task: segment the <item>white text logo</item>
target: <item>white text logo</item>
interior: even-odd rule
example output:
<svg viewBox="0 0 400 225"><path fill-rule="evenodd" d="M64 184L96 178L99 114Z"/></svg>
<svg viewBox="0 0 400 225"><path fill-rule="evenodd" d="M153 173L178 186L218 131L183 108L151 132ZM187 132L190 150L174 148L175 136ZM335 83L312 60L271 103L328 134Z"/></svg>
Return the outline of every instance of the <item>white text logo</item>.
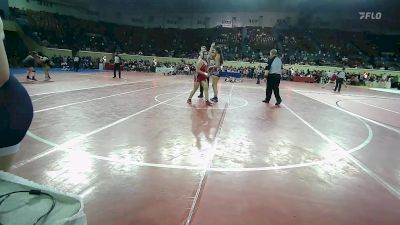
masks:
<svg viewBox="0 0 400 225"><path fill-rule="evenodd" d="M382 16L382 13L380 12L359 12L360 16L360 20L369 20L367 19L372 20L380 20Z"/></svg>

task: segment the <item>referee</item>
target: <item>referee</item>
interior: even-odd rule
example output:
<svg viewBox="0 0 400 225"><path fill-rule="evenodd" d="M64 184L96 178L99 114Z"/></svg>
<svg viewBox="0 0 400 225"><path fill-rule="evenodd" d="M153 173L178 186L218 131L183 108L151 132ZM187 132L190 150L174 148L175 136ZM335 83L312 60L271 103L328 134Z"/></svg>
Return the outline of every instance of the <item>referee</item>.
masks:
<svg viewBox="0 0 400 225"><path fill-rule="evenodd" d="M281 59L277 56L277 50L273 48L270 52L270 56L268 62L265 75L267 78L266 98L263 102L268 104L270 101L272 93L273 90L274 92L276 102L275 106L279 106L282 101L282 100L279 93L279 86L281 77L282 69L283 68Z"/></svg>
<svg viewBox="0 0 400 225"><path fill-rule="evenodd" d="M345 68L343 67L342 71L338 73L337 77L338 77L336 81L336 86L335 84L334 92L338 91L338 93L340 93L342 84L344 83L346 76L345 72Z"/></svg>
<svg viewBox="0 0 400 225"><path fill-rule="evenodd" d="M117 69L119 73L119 78L121 78L121 62L122 62L121 58L118 53L115 53L114 60L114 77L112 78L116 78L116 73Z"/></svg>

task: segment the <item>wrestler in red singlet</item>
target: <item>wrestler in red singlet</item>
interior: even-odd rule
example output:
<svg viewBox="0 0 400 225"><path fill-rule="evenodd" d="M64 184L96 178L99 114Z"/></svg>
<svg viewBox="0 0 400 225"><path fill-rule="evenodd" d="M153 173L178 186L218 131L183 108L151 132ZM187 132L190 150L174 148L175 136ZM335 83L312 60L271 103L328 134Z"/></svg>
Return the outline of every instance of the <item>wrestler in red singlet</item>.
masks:
<svg viewBox="0 0 400 225"><path fill-rule="evenodd" d="M202 86L204 90L205 98L205 102L207 106L212 106L212 104L209 100L208 91L208 84L207 80L208 76L208 65L206 61L208 55L205 47L202 47L200 51L199 57L197 62L196 65L196 69L197 73L194 79L194 85L192 90L187 101L188 104L191 104L192 102L191 100L194 94L200 86Z"/></svg>
<svg viewBox="0 0 400 225"><path fill-rule="evenodd" d="M207 80L207 77L202 73L197 73L197 76L193 79L195 79L195 82L199 82ZM208 71L208 67L207 63L203 60L203 64L200 69L201 71L202 72L207 73Z"/></svg>

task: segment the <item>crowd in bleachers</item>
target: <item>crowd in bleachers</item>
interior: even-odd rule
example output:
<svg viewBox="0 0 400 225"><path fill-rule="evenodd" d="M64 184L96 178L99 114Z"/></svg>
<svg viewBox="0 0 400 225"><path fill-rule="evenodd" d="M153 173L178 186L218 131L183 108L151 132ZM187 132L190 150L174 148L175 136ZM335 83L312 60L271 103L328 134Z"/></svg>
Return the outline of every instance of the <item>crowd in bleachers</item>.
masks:
<svg viewBox="0 0 400 225"><path fill-rule="evenodd" d="M129 60L125 61L124 62L124 70L128 71L145 72L154 72L155 70L155 68L153 64L148 60Z"/></svg>
<svg viewBox="0 0 400 225"><path fill-rule="evenodd" d="M75 58L71 57L54 56L50 58L53 63L54 63L54 67L58 68L62 68L64 70L72 70L74 67L74 59ZM99 58L95 59L93 59L90 57L80 57L78 62L79 68L84 69L98 69L98 67L100 60Z"/></svg>
<svg viewBox="0 0 400 225"><path fill-rule="evenodd" d="M361 86L377 87L388 88L399 88L399 77L390 75L390 73L384 73L380 75L375 74L367 72L348 72L347 70L345 81L347 84ZM284 76L288 80L293 80L295 76L304 77L313 77L316 83L325 83L329 80L334 80L339 71L321 70L300 70L292 68L287 68L289 69L284 70Z"/></svg>
<svg viewBox="0 0 400 225"><path fill-rule="evenodd" d="M286 24L284 29L263 28L259 27L229 28L218 27L205 29L146 28L91 21L45 12L40 12L28 10L22 10L11 8L11 14L33 39L42 45L50 47L70 49L75 51L80 50L107 52L113 52L117 51L121 53L186 58L195 58L201 46L215 42L222 47L225 60L235 60L251 62L265 62L270 48L278 48L283 54L284 63L299 64L345 66L364 68L400 69L400 58L398 53L387 54L381 53L391 49L397 52L396 45L397 36L372 35L372 34L321 29L298 29ZM82 61L82 67L90 68L97 65L98 59L87 59ZM62 65L59 59L55 65ZM278 23L283 25L285 20Z"/></svg>
<svg viewBox="0 0 400 225"><path fill-rule="evenodd" d="M21 65L22 61L25 57L25 55L24 54L28 52L28 50L21 39L18 35L17 33L13 32L5 31L6 38L4 43L10 65L17 65L15 66Z"/></svg>

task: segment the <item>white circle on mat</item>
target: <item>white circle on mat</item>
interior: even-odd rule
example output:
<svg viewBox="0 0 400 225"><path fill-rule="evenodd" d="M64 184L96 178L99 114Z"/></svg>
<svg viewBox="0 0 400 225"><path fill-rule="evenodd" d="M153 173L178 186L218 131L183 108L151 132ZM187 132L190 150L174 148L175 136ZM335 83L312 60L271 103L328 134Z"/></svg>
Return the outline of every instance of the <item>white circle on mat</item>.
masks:
<svg viewBox="0 0 400 225"><path fill-rule="evenodd" d="M182 101L178 99L174 101L169 101L165 103L162 103L162 104L174 107L181 108L186 108L191 109L189 108L204 109L221 110L225 109L224 105L228 102L224 99L220 98L220 101L217 103L213 103L214 105L209 107L205 107L205 103L204 100L200 99L196 100L193 100L194 98L192 100L192 105L188 105L186 102L186 98ZM230 107L229 105L227 109L235 109L245 107L248 105L248 101L242 98L238 97L232 96L230 102ZM185 93L183 92L171 92L169 93L165 93L157 95L154 99L159 103L163 102L162 97L163 96L165 96ZM204 105L204 107L203 107L199 105ZM196 102L199 101L199 103Z"/></svg>

